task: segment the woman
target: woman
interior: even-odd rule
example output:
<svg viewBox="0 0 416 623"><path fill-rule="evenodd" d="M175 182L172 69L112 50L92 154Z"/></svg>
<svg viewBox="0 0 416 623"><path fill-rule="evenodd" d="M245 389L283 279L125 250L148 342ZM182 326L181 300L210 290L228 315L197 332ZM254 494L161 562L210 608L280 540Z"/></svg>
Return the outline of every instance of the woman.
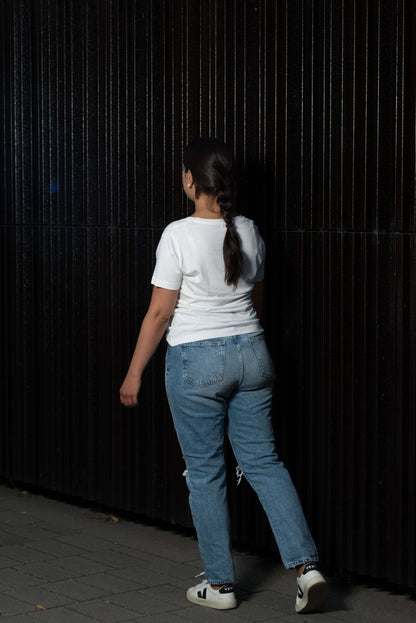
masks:
<svg viewBox="0 0 416 623"><path fill-rule="evenodd" d="M169 403L185 462L190 505L207 580L187 590L187 599L194 603L219 609L236 607L229 514L226 496L226 473L223 445L226 432L243 474L256 492L267 514L285 567L298 569L296 611L302 613L321 608L326 597L326 583L316 566L317 552L294 487L286 469L276 453L271 420L272 387L275 374L259 320L262 295L265 247L254 223L236 213L233 203L234 167L232 154L228 147L216 139L194 139L184 152L182 180L185 193L194 204L195 210L191 216L171 223L163 232L156 254L157 259L152 281L154 287L149 309L143 321L129 370L120 390L121 402L128 407L136 406L143 371L165 332L168 344L166 360L166 388Z"/></svg>

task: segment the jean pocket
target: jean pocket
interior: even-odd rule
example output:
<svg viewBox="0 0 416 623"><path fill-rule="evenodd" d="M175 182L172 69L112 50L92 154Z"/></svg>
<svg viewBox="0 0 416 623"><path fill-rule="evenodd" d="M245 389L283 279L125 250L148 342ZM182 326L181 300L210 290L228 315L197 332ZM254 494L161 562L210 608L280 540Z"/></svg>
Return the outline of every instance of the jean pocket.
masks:
<svg viewBox="0 0 416 623"><path fill-rule="evenodd" d="M182 364L183 380L190 384L198 386L208 386L223 380L225 363L225 340L213 340L203 341L184 344L182 346Z"/></svg>
<svg viewBox="0 0 416 623"><path fill-rule="evenodd" d="M274 378L275 374L274 365L266 344L263 333L252 337L248 340L256 359L261 377L268 378Z"/></svg>

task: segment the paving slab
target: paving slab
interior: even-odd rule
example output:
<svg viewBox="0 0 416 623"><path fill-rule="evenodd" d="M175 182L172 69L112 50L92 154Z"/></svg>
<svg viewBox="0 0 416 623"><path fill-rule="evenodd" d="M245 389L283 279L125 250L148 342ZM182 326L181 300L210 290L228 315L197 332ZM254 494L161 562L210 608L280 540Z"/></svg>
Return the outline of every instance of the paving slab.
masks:
<svg viewBox="0 0 416 623"><path fill-rule="evenodd" d="M119 577L110 572L111 573L102 573L85 576L81 579L84 586L89 586L101 591L103 594L110 595L126 592L130 590L134 590L138 588L144 588L146 584L140 584L135 578L131 581L123 577Z"/></svg>
<svg viewBox="0 0 416 623"><path fill-rule="evenodd" d="M170 612L166 613L161 613L157 615L157 623L183 623L184 619L179 615L175 613ZM133 620L132 623L155 623L156 620L153 614L148 616L139 616L141 617Z"/></svg>
<svg viewBox="0 0 416 623"><path fill-rule="evenodd" d="M31 548L55 558L61 558L67 556L69 556L86 553L86 550L82 548L62 542L58 539L51 538L53 539L35 541L30 543Z"/></svg>
<svg viewBox="0 0 416 623"><path fill-rule="evenodd" d="M71 545L88 552L100 551L103 550L108 549L108 541L85 534L81 532L78 532L73 534L69 535L60 536L57 540L68 545Z"/></svg>
<svg viewBox="0 0 416 623"><path fill-rule="evenodd" d="M0 525L4 526L5 530L8 526L16 526L30 524L34 523L36 521L36 517L27 512L28 511L23 510L18 513L12 508L5 508L2 510L0 510ZM2 503L0 500L0 506Z"/></svg>
<svg viewBox="0 0 416 623"><path fill-rule="evenodd" d="M138 613L144 615L156 615L163 612L168 612L177 609L177 605L173 604L168 601L164 600L142 592L139 590L112 596L110 601L114 604L118 604L129 609L133 610ZM160 594L163 595L165 588L163 584L159 589Z"/></svg>
<svg viewBox="0 0 416 623"><path fill-rule="evenodd" d="M156 572L147 569L143 566L135 566L122 570L113 570L111 575L133 581L136 581L141 584L148 587L151 586L158 586L170 583L171 579L168 574L164 573L163 565L161 564L160 572Z"/></svg>
<svg viewBox="0 0 416 623"><path fill-rule="evenodd" d="M0 559L0 570L2 569L6 569L10 568L14 561L12 558L4 556L1 556ZM1 548L0 550L1 552Z"/></svg>
<svg viewBox="0 0 416 623"><path fill-rule="evenodd" d="M17 538L22 542L48 540L54 538L58 533L54 530L47 529L38 524L30 523L31 524L26 524L8 527L8 532L13 535Z"/></svg>
<svg viewBox="0 0 416 623"><path fill-rule="evenodd" d="M160 586L140 589L140 595L151 601L162 601L178 608L190 607L193 608L193 604L184 600L184 591L179 589L175 586L167 584Z"/></svg>
<svg viewBox="0 0 416 623"><path fill-rule="evenodd" d="M30 576L34 579L37 578L46 581L52 582L58 580L67 579L79 575L73 571L69 571L63 568L62 567L60 561L54 559L53 562L42 562L27 564L22 566L18 565L17 570L21 575Z"/></svg>
<svg viewBox="0 0 416 623"><path fill-rule="evenodd" d="M37 620L30 615L30 614L26 613L25 614L17 615L13 615L7 616L7 620L6 617L7 623L32 623Z"/></svg>
<svg viewBox="0 0 416 623"><path fill-rule="evenodd" d="M11 596L3 592L1 595L0 607L0 611L3 619L3 614L18 614L25 613L33 608L26 602Z"/></svg>
<svg viewBox="0 0 416 623"><path fill-rule="evenodd" d="M284 569L277 559L239 550L235 552L238 608L227 611L219 611L194 605L186 601L185 589L201 580L195 576L203 570L195 538L173 529L167 529L121 518L114 522L110 512L104 513L30 493L25 494L0 484L0 620L11 623L33 622L62 623L115 623L119 621L148 623L211 623L257 622L266 623L416 623L416 601L403 595L364 586L348 586L329 577L329 597L325 612L306 615L294 614L296 586L295 573Z"/></svg>
<svg viewBox="0 0 416 623"><path fill-rule="evenodd" d="M325 613L315 613L306 615L298 614L294 612L290 615L285 615L279 618L279 622L292 623L330 623L334 621L330 616ZM373 619L373 623L378 623L378 619ZM393 621L390 623L399 623L399 621Z"/></svg>
<svg viewBox="0 0 416 623"><path fill-rule="evenodd" d="M242 621L265 621L272 618L278 618L287 614L285 611L279 609L279 602L277 599L272 607L260 601L255 602L248 599L240 601L238 607L235 611L235 614L239 616Z"/></svg>
<svg viewBox="0 0 416 623"><path fill-rule="evenodd" d="M270 607L279 611L279 616L292 613L294 605L292 593L290 596L276 591L268 590L253 592L247 592L241 595L239 586L238 588L237 586L236 593L238 601L242 603L246 601L252 604L259 604Z"/></svg>
<svg viewBox="0 0 416 623"><path fill-rule="evenodd" d="M42 578L33 576L20 571L14 568L10 567L8 568L0 569L0 587L11 588L15 588L23 591L25 588L37 585L41 585L45 582Z"/></svg>
<svg viewBox="0 0 416 623"><path fill-rule="evenodd" d="M22 563L26 564L30 563L43 562L53 559L52 555L38 550L23 544L18 545L1 546L1 558L6 557L9 559L8 566L11 566L10 558L13 564Z"/></svg>
<svg viewBox="0 0 416 623"><path fill-rule="evenodd" d="M153 571L157 573L162 567L164 575L167 575L176 580L185 578L188 584L190 579L192 582L195 575L202 572L202 565L200 560L198 566L193 568L180 562L176 562L158 557L153 557L153 559L146 564L146 569L149 571ZM201 578L195 581L196 584Z"/></svg>
<svg viewBox="0 0 416 623"><path fill-rule="evenodd" d="M106 571L108 567L107 565L90 559L82 555L71 556L56 560L59 567L71 574L70 577L80 577Z"/></svg>
<svg viewBox="0 0 416 623"><path fill-rule="evenodd" d="M333 621L343 621L353 623L372 623L375 621L378 623L416 623L416 601L403 595L388 592L373 588L357 587L353 587L346 594L342 604L337 607L331 607L331 595L329 599L328 612Z"/></svg>
<svg viewBox="0 0 416 623"><path fill-rule="evenodd" d="M103 568L125 569L131 566L136 566L141 561L137 556L129 555L119 552L111 547L106 550L85 553L82 557L96 563L100 563Z"/></svg>
<svg viewBox="0 0 416 623"><path fill-rule="evenodd" d="M103 623L103 619L94 617L86 616L79 612L66 607L55 608L33 614L31 614L33 621L52 623L92 623L92 621L99 621Z"/></svg>
<svg viewBox="0 0 416 623"><path fill-rule="evenodd" d="M237 623L237 621L247 621L239 617L238 612L238 608L230 610L214 610L207 607L193 606L192 608L175 610L175 614L179 615L184 622L191 621L197 623Z"/></svg>
<svg viewBox="0 0 416 623"><path fill-rule="evenodd" d="M19 536L16 534L9 532L6 530L2 529L0 533L0 547L2 546L13 545L21 544L24 542L24 538Z"/></svg>
<svg viewBox="0 0 416 623"><path fill-rule="evenodd" d="M124 607L114 603L108 599L98 599L84 602L72 606L73 610L81 614L108 623L114 623L131 620L133 618L137 616L137 610L128 609L128 604Z"/></svg>
<svg viewBox="0 0 416 623"><path fill-rule="evenodd" d="M67 605L74 600L65 595L55 593L50 590L51 586L49 583L45 588L41 586L27 587L23 591L14 589L5 589L0 598L3 601L3 595L8 596L20 601L25 606L26 611L35 610L37 605L43 608L49 608Z"/></svg>
<svg viewBox="0 0 416 623"><path fill-rule="evenodd" d="M81 602L105 596L109 593L105 590L86 584L83 577L80 579L69 579L60 581L56 581L48 584L48 588L52 593L56 593L62 598L66 599L66 603L76 601Z"/></svg>

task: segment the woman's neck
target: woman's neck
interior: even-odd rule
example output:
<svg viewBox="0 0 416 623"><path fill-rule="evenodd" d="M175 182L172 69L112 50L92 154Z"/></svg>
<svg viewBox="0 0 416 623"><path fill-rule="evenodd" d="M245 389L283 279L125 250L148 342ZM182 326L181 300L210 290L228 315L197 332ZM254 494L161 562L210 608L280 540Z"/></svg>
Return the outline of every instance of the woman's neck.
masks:
<svg viewBox="0 0 416 623"><path fill-rule="evenodd" d="M220 207L217 202L217 197L212 195L201 194L194 202L195 212L190 216L195 217L209 219L219 219L223 218L222 216Z"/></svg>

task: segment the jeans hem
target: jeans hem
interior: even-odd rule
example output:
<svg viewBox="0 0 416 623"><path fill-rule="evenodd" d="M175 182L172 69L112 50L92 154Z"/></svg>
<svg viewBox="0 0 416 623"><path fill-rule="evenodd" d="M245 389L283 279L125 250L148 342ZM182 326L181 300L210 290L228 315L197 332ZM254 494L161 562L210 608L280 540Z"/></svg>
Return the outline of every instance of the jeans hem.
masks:
<svg viewBox="0 0 416 623"><path fill-rule="evenodd" d="M215 585L213 586L219 585L230 584L234 584L234 580L228 580L230 579L222 580L213 580L206 578L207 582L211 585Z"/></svg>
<svg viewBox="0 0 416 623"><path fill-rule="evenodd" d="M298 559L299 560L288 562L290 563L284 563L285 568L288 569L296 568L296 566L302 565L307 563L310 562L317 562L319 561L319 557L315 554L313 555Z"/></svg>

